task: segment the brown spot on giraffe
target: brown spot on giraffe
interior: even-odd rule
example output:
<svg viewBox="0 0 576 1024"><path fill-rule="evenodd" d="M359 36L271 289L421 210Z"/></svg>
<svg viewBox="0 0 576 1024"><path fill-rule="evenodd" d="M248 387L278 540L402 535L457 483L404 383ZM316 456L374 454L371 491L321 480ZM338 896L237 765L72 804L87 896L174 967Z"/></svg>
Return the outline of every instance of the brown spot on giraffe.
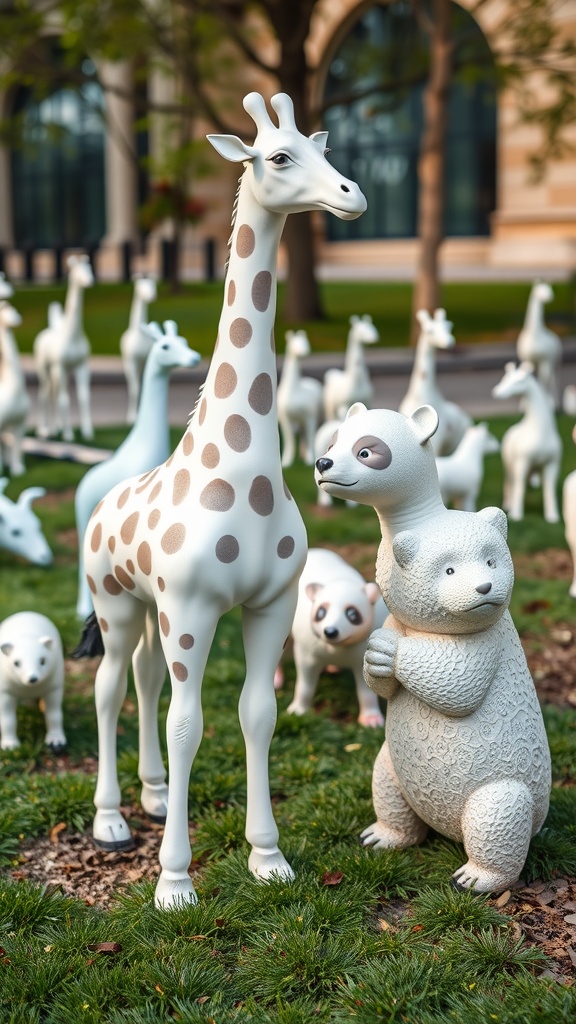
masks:
<svg viewBox="0 0 576 1024"><path fill-rule="evenodd" d="M152 562L151 548L147 541L140 542L136 555L138 566L145 575L150 575Z"/></svg>
<svg viewBox="0 0 576 1024"><path fill-rule="evenodd" d="M279 542L277 548L277 553L280 558L285 559L289 558L295 550L295 542L293 537L289 535L285 535Z"/></svg>
<svg viewBox="0 0 576 1024"><path fill-rule="evenodd" d="M109 628L108 623L106 619L102 617L101 616L98 620L99 624L100 627L103 632L107 632Z"/></svg>
<svg viewBox="0 0 576 1024"><path fill-rule="evenodd" d="M191 634L185 633L180 636L179 640L179 644L183 649L187 650L191 649L194 645L194 638Z"/></svg>
<svg viewBox="0 0 576 1024"><path fill-rule="evenodd" d="M159 620L160 628L164 636L168 636L170 632L170 623L167 615L162 611L159 615Z"/></svg>
<svg viewBox="0 0 576 1024"><path fill-rule="evenodd" d="M163 578L162 577L158 577L157 581L158 587L161 592L164 592L165 588L165 582Z"/></svg>
<svg viewBox="0 0 576 1024"><path fill-rule="evenodd" d="M104 588L106 592L113 596L117 596L121 593L123 588L115 577L111 574L107 574L104 578L103 583Z"/></svg>
<svg viewBox="0 0 576 1024"><path fill-rule="evenodd" d="M175 475L173 483L173 492L172 501L174 505L180 504L186 497L190 488L190 472L186 469L179 469Z"/></svg>
<svg viewBox="0 0 576 1024"><path fill-rule="evenodd" d="M248 224L242 224L239 228L236 240L236 251L241 258L247 258L253 253L255 246L255 235L253 230Z"/></svg>
<svg viewBox="0 0 576 1024"><path fill-rule="evenodd" d="M202 464L207 468L213 469L217 466L220 460L220 455L218 447L212 443L208 443L204 448L202 452L201 459Z"/></svg>
<svg viewBox="0 0 576 1024"><path fill-rule="evenodd" d="M257 311L265 312L268 307L271 293L272 277L270 271L260 271L255 277L252 286L252 301Z"/></svg>
<svg viewBox="0 0 576 1024"><path fill-rule="evenodd" d="M155 508L157 509L152 510L148 518L148 525L149 529L153 530L157 525L161 517L161 513L159 509Z"/></svg>
<svg viewBox="0 0 576 1024"><path fill-rule="evenodd" d="M125 544L130 544L134 538L139 518L139 512L135 511L129 515L122 525L120 531L120 537Z"/></svg>
<svg viewBox="0 0 576 1024"><path fill-rule="evenodd" d="M132 559L128 558L126 562L126 567L129 572L133 574L134 574L135 570L134 561L133 563Z"/></svg>
<svg viewBox="0 0 576 1024"><path fill-rule="evenodd" d="M236 286L234 280L230 279L228 286L227 298L227 302L229 306L233 305L236 297Z"/></svg>
<svg viewBox="0 0 576 1024"><path fill-rule="evenodd" d="M184 436L182 444L183 452L185 456L189 456L192 452L194 447L194 438L191 432L187 431Z"/></svg>
<svg viewBox="0 0 576 1024"><path fill-rule="evenodd" d="M117 506L119 509L123 508L127 501L130 494L130 487L126 487L119 496L117 502Z"/></svg>
<svg viewBox="0 0 576 1024"><path fill-rule="evenodd" d="M272 381L270 375L266 373L260 373L254 380L249 390L248 399L251 408L260 415L266 415L270 412L273 402L273 390Z"/></svg>
<svg viewBox="0 0 576 1024"><path fill-rule="evenodd" d="M214 388L214 393L217 398L222 399L228 398L234 391L237 385L237 375L235 369L231 364L224 362L218 368L215 379Z"/></svg>
<svg viewBox="0 0 576 1024"><path fill-rule="evenodd" d="M172 452L172 453L167 460L164 467L168 468L170 467L175 456L175 452Z"/></svg>
<svg viewBox="0 0 576 1024"><path fill-rule="evenodd" d="M233 345L237 348L244 348L250 341L252 337L253 331L251 324L247 319L239 317L232 321L229 331L230 339Z"/></svg>
<svg viewBox="0 0 576 1024"><path fill-rule="evenodd" d="M237 539L231 535L223 535L218 541L215 548L216 556L220 562L227 564L236 560L239 554L239 545Z"/></svg>
<svg viewBox="0 0 576 1024"><path fill-rule="evenodd" d="M272 486L270 481L266 476L260 475L255 477L250 488L249 497L249 504L256 513L262 516L267 516L272 513L274 506L274 498Z"/></svg>
<svg viewBox="0 0 576 1024"><path fill-rule="evenodd" d="M92 533L90 545L93 552L97 552L100 546L102 538L102 527L101 523L97 523L94 528Z"/></svg>
<svg viewBox="0 0 576 1024"><path fill-rule="evenodd" d="M93 594L96 594L97 592L96 584L91 576L87 574L86 578L89 588Z"/></svg>
<svg viewBox="0 0 576 1024"><path fill-rule="evenodd" d="M205 398L203 398L200 405L198 419L200 426L204 423L207 411L207 402Z"/></svg>
<svg viewBox="0 0 576 1024"><path fill-rule="evenodd" d="M139 494L147 488L153 480L159 471L159 466L154 471L147 475L147 477L141 485L137 487L135 493Z"/></svg>
<svg viewBox="0 0 576 1024"><path fill-rule="evenodd" d="M162 488L162 482L158 481L154 486L151 491L149 495L147 500L148 504L152 504L158 496Z"/></svg>
<svg viewBox="0 0 576 1024"><path fill-rule="evenodd" d="M182 523L175 523L166 530L161 539L161 547L166 554L173 554L180 550L184 542L186 535L186 526Z"/></svg>
<svg viewBox="0 0 576 1024"><path fill-rule="evenodd" d="M206 510L224 512L229 510L235 502L235 495L234 488L224 480L220 478L216 478L205 486L200 496L200 503Z"/></svg>
<svg viewBox="0 0 576 1024"><path fill-rule="evenodd" d="M114 553L116 545L116 539L114 536L110 536L108 540L108 548L111 553Z"/></svg>
<svg viewBox="0 0 576 1024"><path fill-rule="evenodd" d="M114 570L115 576L123 587L129 590L133 590L135 587L134 581L121 565L115 565Z"/></svg>
<svg viewBox="0 0 576 1024"><path fill-rule="evenodd" d="M172 666L172 670L174 675L178 681L184 682L188 677L188 670L184 664L180 662L173 662Z"/></svg>
<svg viewBox="0 0 576 1024"><path fill-rule="evenodd" d="M98 503L95 507L91 515L91 518L96 516L103 504L103 500L102 500L98 502Z"/></svg>
<svg viewBox="0 0 576 1024"><path fill-rule="evenodd" d="M226 419L224 426L224 436L227 443L232 450L238 452L243 452L247 450L251 442L251 429L247 420L242 416L238 414L233 414Z"/></svg>

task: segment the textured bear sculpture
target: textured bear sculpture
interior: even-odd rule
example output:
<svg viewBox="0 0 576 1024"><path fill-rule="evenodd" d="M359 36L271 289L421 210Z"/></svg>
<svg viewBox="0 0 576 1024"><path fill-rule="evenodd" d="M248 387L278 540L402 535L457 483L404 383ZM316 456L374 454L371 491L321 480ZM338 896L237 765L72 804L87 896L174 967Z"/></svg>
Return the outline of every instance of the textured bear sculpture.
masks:
<svg viewBox="0 0 576 1024"><path fill-rule="evenodd" d="M64 664L61 639L56 626L46 616L30 611L13 614L0 624L0 749L15 749L20 745L16 729L16 712L18 703L40 700L46 723L45 742L55 753L66 748L66 738L63 730L62 703L64 683Z"/></svg>
<svg viewBox="0 0 576 1024"><path fill-rule="evenodd" d="M374 765L373 796L377 820L362 833L365 845L402 848L424 840L428 826L463 843L469 860L453 874L456 885L480 891L498 891L518 880L531 838L541 827L547 814L550 788L550 758L541 712L517 632L507 610L513 585L513 568L506 542L506 516L494 507L475 514L444 509L429 442L438 420L431 407L422 407L409 418L384 410L370 412L354 405L325 457L317 461L317 482L337 496L350 496L374 506L381 521L382 539L377 562L377 579L391 615L384 628L370 637L365 662L365 679L387 701L386 740Z"/></svg>

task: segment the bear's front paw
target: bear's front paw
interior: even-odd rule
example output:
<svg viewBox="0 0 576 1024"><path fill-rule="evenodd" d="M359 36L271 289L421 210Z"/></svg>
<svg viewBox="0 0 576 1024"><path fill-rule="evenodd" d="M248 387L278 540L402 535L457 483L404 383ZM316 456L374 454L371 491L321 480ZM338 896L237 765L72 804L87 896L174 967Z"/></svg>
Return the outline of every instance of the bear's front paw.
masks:
<svg viewBox="0 0 576 1024"><path fill-rule="evenodd" d="M380 695L387 698L391 697L398 685L394 677L395 661L399 638L395 631L383 629L373 633L368 642L364 660L364 677L367 684Z"/></svg>

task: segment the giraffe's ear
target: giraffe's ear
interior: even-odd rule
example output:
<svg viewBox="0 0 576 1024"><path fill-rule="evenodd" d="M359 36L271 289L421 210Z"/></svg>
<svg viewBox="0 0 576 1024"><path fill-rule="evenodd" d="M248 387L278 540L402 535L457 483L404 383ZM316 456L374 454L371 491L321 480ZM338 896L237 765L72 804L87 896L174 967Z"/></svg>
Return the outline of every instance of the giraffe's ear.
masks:
<svg viewBox="0 0 576 1024"><path fill-rule="evenodd" d="M245 144L241 139L234 135L216 134L208 134L206 137L211 144L222 157L232 162L239 162L252 161L257 153L256 149Z"/></svg>
<svg viewBox="0 0 576 1024"><path fill-rule="evenodd" d="M328 136L328 131L319 131L310 135L309 139L316 144L323 154L325 152Z"/></svg>

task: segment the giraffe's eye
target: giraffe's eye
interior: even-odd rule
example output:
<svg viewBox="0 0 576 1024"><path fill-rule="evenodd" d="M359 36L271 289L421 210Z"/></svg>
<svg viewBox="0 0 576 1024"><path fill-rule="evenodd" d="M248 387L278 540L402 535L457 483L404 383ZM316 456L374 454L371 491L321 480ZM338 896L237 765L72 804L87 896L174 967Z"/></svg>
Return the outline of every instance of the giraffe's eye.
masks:
<svg viewBox="0 0 576 1024"><path fill-rule="evenodd" d="M272 163L277 166L287 166L290 162L290 157L286 153L282 152L276 154L270 158Z"/></svg>
<svg viewBox="0 0 576 1024"><path fill-rule="evenodd" d="M161 348L164 350L168 350L169 346L169 344L167 343L165 343L161 345Z"/></svg>

